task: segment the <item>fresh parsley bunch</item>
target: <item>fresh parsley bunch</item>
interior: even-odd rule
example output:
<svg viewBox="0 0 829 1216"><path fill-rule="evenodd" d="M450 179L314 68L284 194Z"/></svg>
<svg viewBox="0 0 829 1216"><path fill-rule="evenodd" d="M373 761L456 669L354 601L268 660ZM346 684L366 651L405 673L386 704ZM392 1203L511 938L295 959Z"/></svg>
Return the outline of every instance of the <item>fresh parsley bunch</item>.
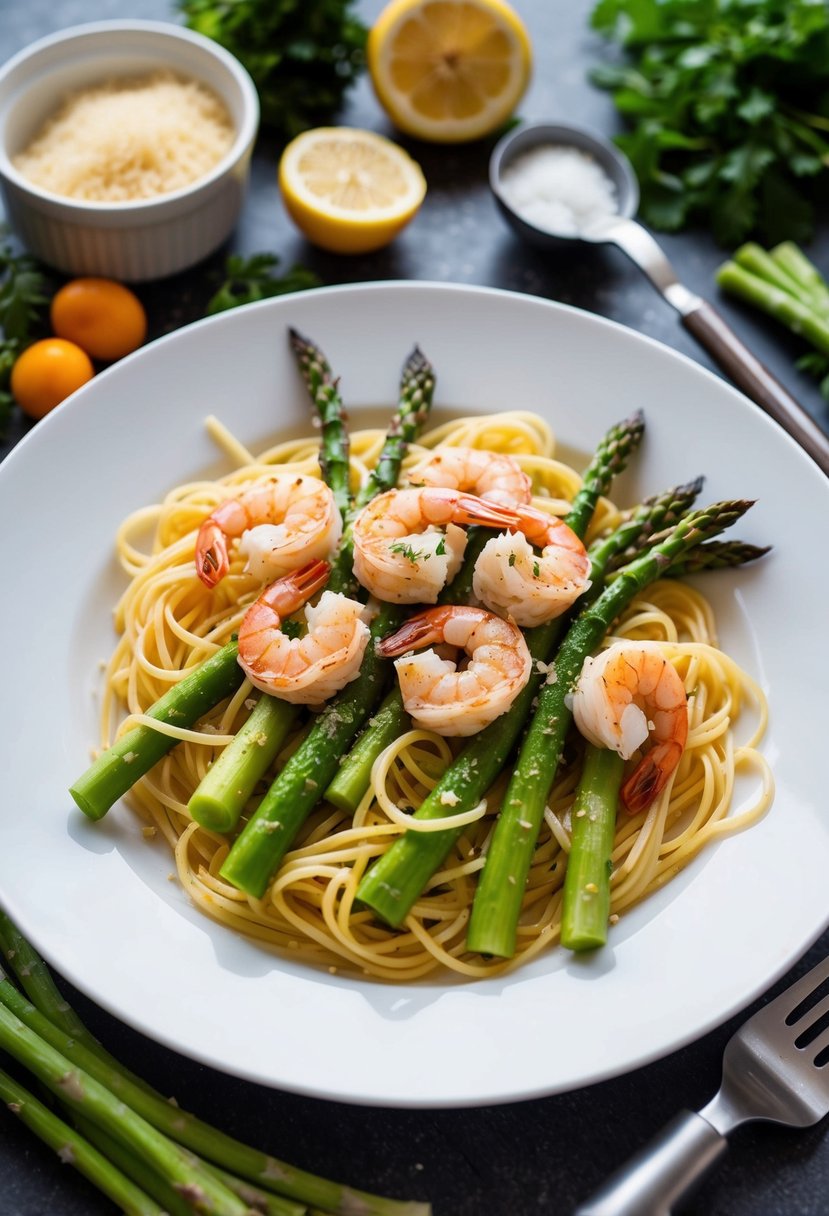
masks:
<svg viewBox="0 0 829 1216"><path fill-rule="evenodd" d="M825 192L829 157L829 4L826 0L598 0L590 24L625 48L624 63L598 67L591 75L594 82L613 91L614 103L633 126L616 140L632 161L641 186L641 217L656 228L675 231L693 220L708 221L717 241L731 247L755 232L768 244L788 238L805 242L812 234L815 201Z"/></svg>
<svg viewBox="0 0 829 1216"><path fill-rule="evenodd" d="M366 28L350 11L355 0L178 0L188 27L220 43L240 60L251 75L259 95L263 124L285 140L332 117L340 108L344 93L363 69Z"/></svg>

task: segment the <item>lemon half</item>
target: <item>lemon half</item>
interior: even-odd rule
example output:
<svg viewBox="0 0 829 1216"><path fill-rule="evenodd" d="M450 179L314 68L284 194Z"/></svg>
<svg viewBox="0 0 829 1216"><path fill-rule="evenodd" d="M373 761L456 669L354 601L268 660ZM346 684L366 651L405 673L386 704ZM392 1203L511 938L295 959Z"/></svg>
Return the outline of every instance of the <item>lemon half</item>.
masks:
<svg viewBox="0 0 829 1216"><path fill-rule="evenodd" d="M353 128L335 127L310 130L298 136L286 147L279 164L279 183L286 209L302 232L315 244L332 252L354 254L375 250L389 243L415 215L426 193L426 182L418 164L392 141L371 132Z"/></svg>
<svg viewBox="0 0 829 1216"><path fill-rule="evenodd" d="M520 16L503 0L392 0L380 15L370 32L367 49L369 71L378 98L398 129L427 141L458 142L479 138L499 128L509 118L529 83L532 58L530 38Z"/></svg>

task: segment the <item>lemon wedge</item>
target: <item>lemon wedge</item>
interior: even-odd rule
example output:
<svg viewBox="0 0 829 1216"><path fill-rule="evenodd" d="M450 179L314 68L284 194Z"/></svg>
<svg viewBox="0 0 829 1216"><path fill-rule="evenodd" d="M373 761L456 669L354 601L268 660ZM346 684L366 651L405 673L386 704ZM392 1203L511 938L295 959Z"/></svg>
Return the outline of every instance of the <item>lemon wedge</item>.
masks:
<svg viewBox="0 0 829 1216"><path fill-rule="evenodd" d="M367 49L368 68L378 99L399 130L420 138L437 142L459 142L481 138L504 125L522 96L530 79L532 56L530 38L520 16L503 0L390 0L370 31Z"/></svg>
<svg viewBox="0 0 829 1216"><path fill-rule="evenodd" d="M303 133L286 146L279 164L278 179L286 211L309 240L324 249L338 253L355 254L379 249L390 242L415 215L426 193L426 181L418 164L390 139L352 127L317 128Z"/></svg>

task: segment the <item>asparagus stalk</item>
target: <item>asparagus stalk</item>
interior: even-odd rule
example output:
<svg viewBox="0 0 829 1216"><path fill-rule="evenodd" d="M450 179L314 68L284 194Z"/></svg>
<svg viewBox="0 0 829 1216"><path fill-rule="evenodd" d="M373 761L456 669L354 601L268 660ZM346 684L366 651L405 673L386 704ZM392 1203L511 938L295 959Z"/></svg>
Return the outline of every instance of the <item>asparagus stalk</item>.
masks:
<svg viewBox="0 0 829 1216"><path fill-rule="evenodd" d="M104 1130L87 1120L76 1116L75 1121L78 1131L121 1171L144 1189L160 1205L167 1216L189 1216L192 1209L165 1180L147 1168L145 1164ZM235 1194L247 1204L251 1213L262 1213L266 1216L306 1216L307 1207L265 1192L226 1172L202 1162L203 1166L221 1180Z"/></svg>
<svg viewBox="0 0 829 1216"><path fill-rule="evenodd" d="M749 242L736 249L732 256L735 262L748 272L779 288L795 298L809 297L811 294L791 271L785 261L778 259L754 242Z"/></svg>
<svg viewBox="0 0 829 1216"><path fill-rule="evenodd" d="M26 947L15 951L13 962L26 959L25 970L35 970L34 963L50 981L37 984L37 1001L26 1001L0 975L0 999L9 1005L13 1013L36 1033L165 1134L196 1153L247 1202L254 1203L248 1196L257 1189L278 1194L283 1204L274 1216L301 1216L297 1207L314 1205L348 1216L358 1209L366 1216L429 1216L429 1204L402 1202L366 1194L316 1177L239 1142L173 1105L145 1082L124 1069L95 1039L59 994L41 958L6 917L14 933L13 941ZM67 1012L72 1020L66 1023Z"/></svg>
<svg viewBox="0 0 829 1216"><path fill-rule="evenodd" d="M94 1123L75 1114L74 1123L77 1132L120 1172L148 1195L166 1216L191 1216L192 1208L171 1185L122 1144Z"/></svg>
<svg viewBox="0 0 829 1216"><path fill-rule="evenodd" d="M325 791L324 798L343 811L354 814L370 784L371 771L375 760L380 753L404 732L408 718L398 688L396 684L387 694L380 706L369 719L368 725L348 754Z"/></svg>
<svg viewBox="0 0 829 1216"><path fill-rule="evenodd" d="M222 1183L202 1167L186 1152L119 1099L92 1075L52 1046L49 1036L56 1036L78 1053L100 1063L95 1055L57 1030L17 993L6 979L0 982L0 1046L29 1070L66 1105L108 1130L121 1143L139 1155L170 1182L195 1211L218 1216L248 1216L248 1207ZM35 1031L29 1024L34 1017L41 1021L43 1030ZM144 1103L150 1099L144 1090L136 1089ZM25 1021L17 1014L25 1009L30 1015Z"/></svg>
<svg viewBox="0 0 829 1216"><path fill-rule="evenodd" d="M333 379L330 367L321 350L309 340L290 327L289 340L308 391L319 418L322 430L320 456L320 463L323 479L332 491L337 507L345 519L351 507L350 472L350 443L347 425L347 416L339 392L339 379Z"/></svg>
<svg viewBox="0 0 829 1216"><path fill-rule="evenodd" d="M416 812L417 819L445 819L449 805L456 814L476 807L504 765L530 713L541 677L534 675L506 713L469 740ZM458 836L458 829L441 832L407 832L367 871L358 888L358 898L393 928L400 925L435 871L439 868ZM622 470L640 441L645 423L639 413L611 428L597 448L565 522L579 535L584 535L600 496L607 491L614 476ZM534 660L547 660L563 624L560 618L526 632L529 651Z"/></svg>
<svg viewBox="0 0 829 1216"><path fill-rule="evenodd" d="M165 1216L165 1210L127 1176L113 1160L109 1160L81 1134L66 1123L25 1088L5 1072L0 1069L0 1100L43 1141L56 1151L62 1161L73 1166L106 1195L128 1216ZM186 1212L192 1212L192 1207L185 1205ZM169 1216L178 1214L167 1209Z"/></svg>
<svg viewBox="0 0 829 1216"><path fill-rule="evenodd" d="M829 314L829 285L819 271L794 242L788 241L775 246L770 252L771 259L804 291L811 296L819 310Z"/></svg>
<svg viewBox="0 0 829 1216"><path fill-rule="evenodd" d="M102 818L110 808L176 744L176 738L142 724L129 731L104 751L70 788L70 793L81 810L94 821ZM237 661L238 646L235 640L228 643L191 673L171 688L146 712L148 716L166 724L189 728L224 698L231 695L243 681L244 674Z"/></svg>
<svg viewBox="0 0 829 1216"><path fill-rule="evenodd" d="M720 502L683 517L666 539L628 564L572 624L555 658L555 682L545 684L539 694L538 706L524 739L507 790L473 904L467 943L470 950L509 959L515 951L516 932L525 886L548 795L554 780L572 714L566 701L579 675L585 658L596 649L610 625L641 590L662 575L684 553L727 528L749 508L750 502Z"/></svg>
<svg viewBox="0 0 829 1216"><path fill-rule="evenodd" d="M679 577L710 570L732 568L755 561L770 552L771 546L760 546L736 540L713 541L700 545L672 563L668 571L669 577Z"/></svg>
<svg viewBox="0 0 829 1216"><path fill-rule="evenodd" d="M568 949L579 952L606 944L610 896L611 857L624 760L614 751L587 744L584 765L571 816L571 840L562 898L561 943Z"/></svg>
<svg viewBox="0 0 829 1216"><path fill-rule="evenodd" d="M829 355L829 319L817 313L812 306L746 269L733 260L724 263L717 272L716 280L720 287L773 317L797 335L805 338L822 353Z"/></svg>
<svg viewBox="0 0 829 1216"><path fill-rule="evenodd" d="M354 814L369 786L373 764L382 751L408 728L409 720L396 682L350 752L344 759L325 793L325 799L344 811ZM475 564L490 534L483 528L472 528L469 533L462 566L455 578L439 596L439 603L465 603L471 593Z"/></svg>
<svg viewBox="0 0 829 1216"><path fill-rule="evenodd" d="M188 811L196 822L215 832L228 833L233 831L258 781L264 777L286 740L296 720L298 707L263 693L233 739L220 754L209 769L189 800Z"/></svg>

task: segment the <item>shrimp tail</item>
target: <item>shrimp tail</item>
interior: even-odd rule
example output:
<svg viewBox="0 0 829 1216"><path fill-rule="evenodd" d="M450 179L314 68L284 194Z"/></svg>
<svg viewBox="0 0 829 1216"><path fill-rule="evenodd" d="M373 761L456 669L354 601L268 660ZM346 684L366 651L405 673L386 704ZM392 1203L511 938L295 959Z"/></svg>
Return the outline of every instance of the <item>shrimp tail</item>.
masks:
<svg viewBox="0 0 829 1216"><path fill-rule="evenodd" d="M461 493L458 497L457 504L458 514L453 522L464 524L478 525L495 528L518 528L520 524L520 516L515 510L470 494Z"/></svg>
<svg viewBox="0 0 829 1216"><path fill-rule="evenodd" d="M647 810L661 792L679 762L684 746L674 739L657 744L647 752L634 771L622 786L621 799L628 813L632 815Z"/></svg>
<svg viewBox="0 0 829 1216"><path fill-rule="evenodd" d="M229 557L226 537L220 525L211 517L204 521L199 531L195 548L195 561L198 577L210 589L214 588L229 571Z"/></svg>
<svg viewBox="0 0 829 1216"><path fill-rule="evenodd" d="M520 517L516 511L472 494L441 487L427 487L419 491L420 503L426 519L431 523L440 524L451 522L461 525L478 525L496 528L519 528Z"/></svg>
<svg viewBox="0 0 829 1216"><path fill-rule="evenodd" d="M381 640L376 647L377 653L383 657L394 657L399 656L411 650L415 650L444 641L443 632L445 623L452 611L451 606L434 608L418 614L408 619L397 631Z"/></svg>
<svg viewBox="0 0 829 1216"><path fill-rule="evenodd" d="M320 559L313 559L304 566L282 577L268 587L262 594L257 603L273 609L282 620L290 615L324 586L328 579L331 568L329 563Z"/></svg>

